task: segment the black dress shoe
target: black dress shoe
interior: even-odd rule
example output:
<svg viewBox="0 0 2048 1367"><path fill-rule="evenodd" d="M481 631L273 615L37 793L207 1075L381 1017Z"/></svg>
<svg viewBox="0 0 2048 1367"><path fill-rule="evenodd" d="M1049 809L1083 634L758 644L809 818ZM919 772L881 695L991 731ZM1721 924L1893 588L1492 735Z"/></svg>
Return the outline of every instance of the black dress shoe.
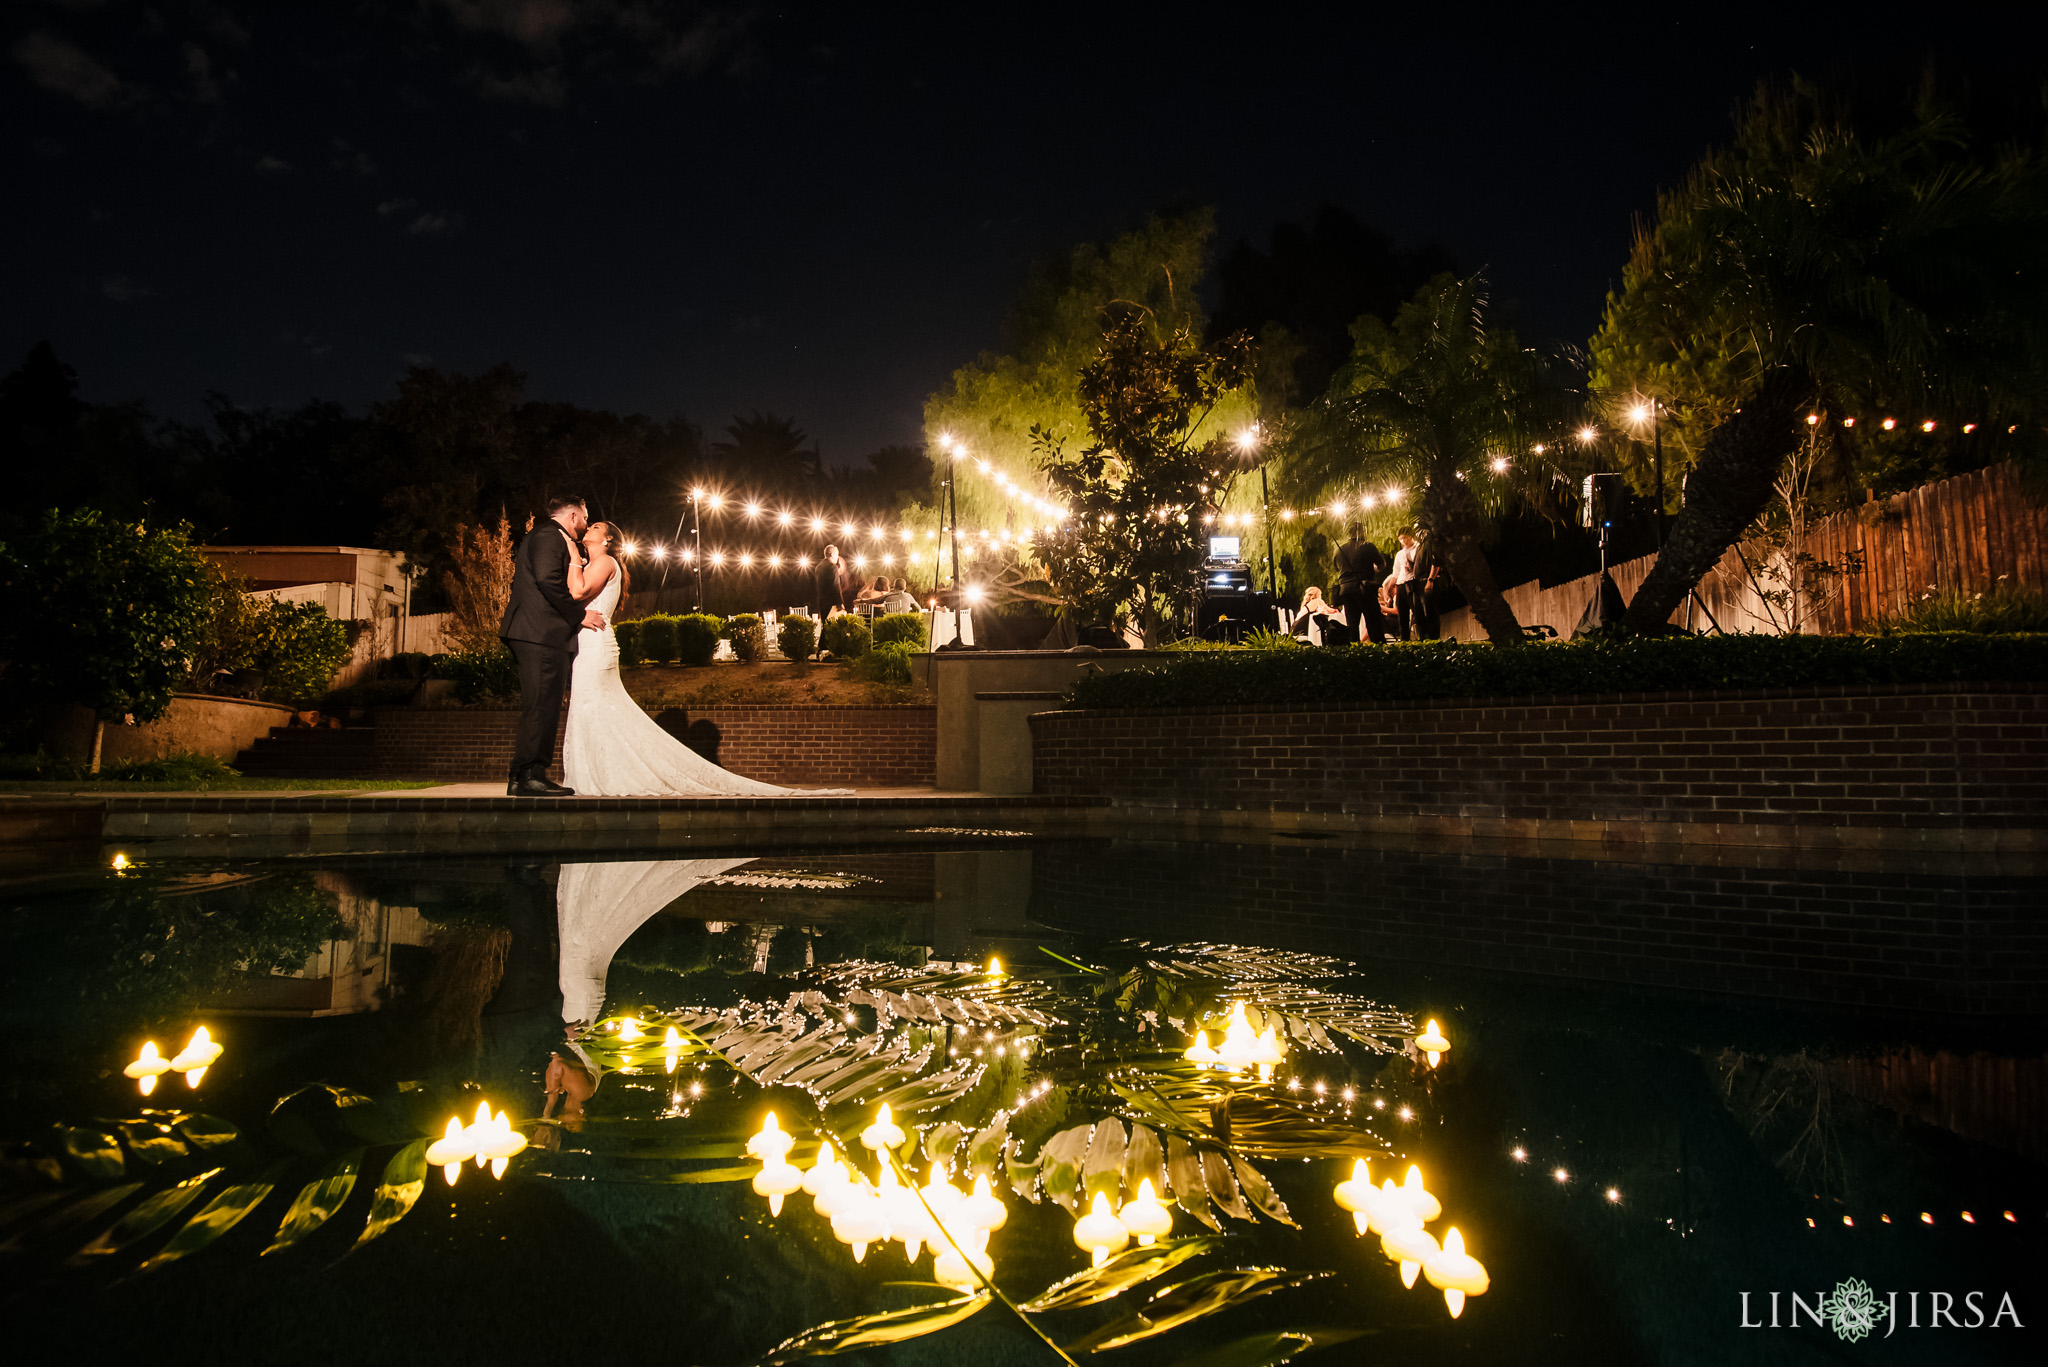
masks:
<svg viewBox="0 0 2048 1367"><path fill-rule="evenodd" d="M553 782L544 778L527 778L510 782L507 790L508 796L545 797L562 797L575 795L573 789Z"/></svg>

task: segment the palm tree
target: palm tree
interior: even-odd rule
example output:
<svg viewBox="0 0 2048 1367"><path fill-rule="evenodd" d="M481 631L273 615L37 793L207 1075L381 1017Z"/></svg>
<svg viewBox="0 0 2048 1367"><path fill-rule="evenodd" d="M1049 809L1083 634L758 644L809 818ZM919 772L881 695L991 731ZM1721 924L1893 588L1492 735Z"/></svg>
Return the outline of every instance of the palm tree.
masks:
<svg viewBox="0 0 2048 1367"><path fill-rule="evenodd" d="M1522 627L1498 588L1482 546L1495 518L1518 500L1541 501L1555 475L1539 455L1567 427L1567 394L1554 359L1522 345L1510 329L1490 326L1484 277L1437 277L1400 309L1390 327L1369 314L1353 326L1354 352L1333 380L1325 399L1285 436L1281 482L1284 497L1309 504L1372 498L1383 511L1376 520L1408 515L1401 502L1409 490L1421 492L1414 520L1495 644L1519 644Z"/></svg>
<svg viewBox="0 0 2048 1367"><path fill-rule="evenodd" d="M1628 627L1654 633L1767 506L1780 470L1805 439L1809 419L1899 405L1918 416L1979 423L1987 438L2037 438L2048 369L2048 196L2039 159L2022 149L1978 149L1960 117L1921 101L1875 138L1853 126L1846 103L1803 86L1758 94L1731 148L1706 158L1679 192L1663 197L1656 226L1640 235L1594 347L1594 387L1612 396L1648 394L1669 406L1691 462L1681 507L1657 563L1628 608Z"/></svg>
<svg viewBox="0 0 2048 1367"><path fill-rule="evenodd" d="M814 491L823 478L820 452L794 419L756 412L746 417L735 416L727 431L730 440L711 443L711 454L729 477L752 488L790 493Z"/></svg>

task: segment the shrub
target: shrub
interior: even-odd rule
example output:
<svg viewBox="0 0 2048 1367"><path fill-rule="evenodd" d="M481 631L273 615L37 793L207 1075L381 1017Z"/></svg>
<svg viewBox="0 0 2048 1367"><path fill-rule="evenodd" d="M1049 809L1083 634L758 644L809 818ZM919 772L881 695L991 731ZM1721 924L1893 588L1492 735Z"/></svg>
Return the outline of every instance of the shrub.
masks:
<svg viewBox="0 0 2048 1367"><path fill-rule="evenodd" d="M76 761L51 756L42 747L31 753L16 753L0 754L0 780L17 781L79 781L90 777L85 765Z"/></svg>
<svg viewBox="0 0 2048 1367"><path fill-rule="evenodd" d="M690 614L674 618L676 624L678 657L684 665L699 666L709 665L715 656L717 645L725 626L723 618L710 614Z"/></svg>
<svg viewBox="0 0 2048 1367"><path fill-rule="evenodd" d="M908 642L917 650L923 650L927 642L927 619L920 613L893 613L879 616L875 619L872 629L873 644L877 647L896 642Z"/></svg>
<svg viewBox="0 0 2048 1367"><path fill-rule="evenodd" d="M853 677L877 683L908 686L912 681L910 657L918 648L905 640L878 645L854 658L849 668L849 674Z"/></svg>
<svg viewBox="0 0 2048 1367"><path fill-rule="evenodd" d="M677 625L679 618L669 614L658 614L640 619L639 644L644 658L657 663L670 663L678 658L679 639Z"/></svg>
<svg viewBox="0 0 2048 1367"><path fill-rule="evenodd" d="M781 619L778 626L777 643L783 655L793 661L807 661L815 650L817 643L817 623L810 617L789 616Z"/></svg>
<svg viewBox="0 0 2048 1367"><path fill-rule="evenodd" d="M193 545L187 527L154 527L85 510L67 514L48 511L17 545L0 544L0 593L11 606L0 618L0 659L7 659L6 682L9 692L43 703L78 703L105 719L131 714L141 723L159 719L190 674L190 660L204 640L217 574Z"/></svg>
<svg viewBox="0 0 2048 1367"><path fill-rule="evenodd" d="M269 701L298 705L317 701L352 654L348 628L329 617L324 607L316 603L273 603L259 620L252 664L265 676L261 695Z"/></svg>
<svg viewBox="0 0 2048 1367"><path fill-rule="evenodd" d="M1930 633L1883 636L1792 636L1758 635L1597 638L1502 648L1484 644L1422 643L1395 650L1362 645L1306 650L1238 648L1190 652L1165 663L1080 677L1071 691L1071 705L1088 709L1259 704L1367 704L1389 700L1776 688L1804 686L1970 682L2048 682L2048 634L1998 636Z"/></svg>
<svg viewBox="0 0 2048 1367"><path fill-rule="evenodd" d="M104 765L99 776L103 780L134 782L200 783L215 782L241 777L240 773L224 761L209 755L185 752L152 759L121 762Z"/></svg>
<svg viewBox="0 0 2048 1367"><path fill-rule="evenodd" d="M824 623L820 637L820 649L840 659L849 660L857 658L871 649L872 641L868 628L858 617L851 614L841 614Z"/></svg>
<svg viewBox="0 0 2048 1367"><path fill-rule="evenodd" d="M1879 633L1919 633L1940 632L1989 633L2048 632L2048 593L2001 583L1988 593L1930 592L1912 604L1902 613L1883 619L1874 626Z"/></svg>
<svg viewBox="0 0 2048 1367"><path fill-rule="evenodd" d="M516 661L508 651L501 647L495 651L451 653L440 657L436 665L436 677L454 681L457 700L466 703L476 703L491 700L516 700L519 692Z"/></svg>
<svg viewBox="0 0 2048 1367"><path fill-rule="evenodd" d="M379 680L394 679L416 681L430 676L435 657L423 652L400 652L389 659L380 662L375 675Z"/></svg>
<svg viewBox="0 0 2048 1367"><path fill-rule="evenodd" d="M646 658L644 646L641 639L642 620L613 623L613 627L622 665L637 665Z"/></svg>
<svg viewBox="0 0 2048 1367"><path fill-rule="evenodd" d="M753 663L766 654L766 639L765 626L758 616L737 616L727 622L727 633L732 642L735 656L742 662Z"/></svg>

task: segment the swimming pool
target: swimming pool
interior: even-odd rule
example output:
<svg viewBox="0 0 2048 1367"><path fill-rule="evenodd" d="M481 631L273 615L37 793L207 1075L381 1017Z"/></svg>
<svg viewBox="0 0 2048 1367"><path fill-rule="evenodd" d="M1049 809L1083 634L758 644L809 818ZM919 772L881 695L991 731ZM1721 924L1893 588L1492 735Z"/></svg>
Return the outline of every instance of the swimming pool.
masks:
<svg viewBox="0 0 2048 1367"><path fill-rule="evenodd" d="M1187 1322L1100 1352L1103 1362L1268 1361L1317 1341L1315 1360L1789 1361L1869 1352L1907 1361L1997 1361L2020 1354L2033 1323L2047 1194L2040 1161L2039 870L2012 861L1599 859L1568 851L1282 840L1243 844L1061 839L984 828L901 833L888 847L452 857L391 854L252 861L151 860L37 873L7 891L9 1279L74 1350L246 1359L475 1361L559 1346L705 1363L750 1362L824 1321L957 1301L959 1322L879 1351L886 1360L1054 1362L1177 1313ZM806 1170L822 1135L870 1187L929 1182L935 1158L963 1193L979 1175L1006 1215L986 1241L1000 1300L934 1284L935 1254L877 1238L861 1259L799 1189L772 1215L745 1149L772 1109ZM1416 1224L1439 1249L1453 1226L1488 1278L1455 1319L1427 1264L1403 1286L1399 1206L1363 1237L1334 1192L1363 1157L1375 1183L1417 1173L1441 1212ZM1092 1303L1029 1308L1030 1298L1091 1266L1074 1233L1100 1191L1117 1211L1152 1177L1172 1225L1161 1254L1122 1253L1131 1285ZM469 1161L452 1185L421 1151L482 1104L532 1141L496 1177ZM194 1085L165 1070L147 1098L123 1071L150 1039L168 1063L203 1024L223 1050ZM1275 1061L1231 1067L1186 1058L1195 1029L1222 1050L1238 1004ZM861 1142L885 1098L904 1134L894 1158ZM551 1056L569 1092L541 1124ZM1434 1063L1415 1042L1433 1020L1448 1044Z"/></svg>

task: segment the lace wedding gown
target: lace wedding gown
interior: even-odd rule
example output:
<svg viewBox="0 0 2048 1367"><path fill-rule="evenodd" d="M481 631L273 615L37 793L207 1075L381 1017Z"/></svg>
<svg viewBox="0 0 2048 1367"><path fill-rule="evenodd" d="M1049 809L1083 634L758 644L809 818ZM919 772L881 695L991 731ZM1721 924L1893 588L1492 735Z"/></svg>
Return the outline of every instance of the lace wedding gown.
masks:
<svg viewBox="0 0 2048 1367"><path fill-rule="evenodd" d="M620 597L621 577L616 571L588 608L607 616L605 628L581 630L571 672L570 702L563 746L564 782L579 794L597 796L796 796L849 793L846 789L801 790L781 787L736 775L701 757L656 724L624 689L619 669L619 649L609 619Z"/></svg>

